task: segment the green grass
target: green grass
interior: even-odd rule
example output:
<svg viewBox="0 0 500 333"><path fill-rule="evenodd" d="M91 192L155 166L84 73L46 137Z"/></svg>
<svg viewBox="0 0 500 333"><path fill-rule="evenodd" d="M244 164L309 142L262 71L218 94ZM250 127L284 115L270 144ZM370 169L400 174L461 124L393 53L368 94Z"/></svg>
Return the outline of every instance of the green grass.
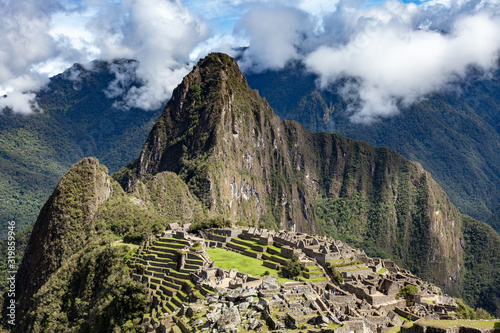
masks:
<svg viewBox="0 0 500 333"><path fill-rule="evenodd" d="M236 268L240 272L254 276L261 276L264 272L269 271L271 275L277 275L279 272L276 270L263 266L263 261L258 259L253 258L234 252L223 249L217 248L208 248L207 253L210 258L210 260L214 261L216 266L222 268L228 269Z"/></svg>
<svg viewBox="0 0 500 333"><path fill-rule="evenodd" d="M255 253L258 254L263 252L253 250L251 247L251 246L244 245L233 242L229 242L228 244L231 244L236 245L243 248L247 251L253 253Z"/></svg>
<svg viewBox="0 0 500 333"><path fill-rule="evenodd" d="M278 277L280 276L276 277L278 284L282 284L288 282L297 282L297 281L282 277Z"/></svg>
<svg viewBox="0 0 500 333"><path fill-rule="evenodd" d="M335 259L328 261L328 263L335 263L343 261L345 259Z"/></svg>
<svg viewBox="0 0 500 333"><path fill-rule="evenodd" d="M316 271L320 271L320 268L316 265L312 266L307 266L306 265L305 270L309 272Z"/></svg>
<svg viewBox="0 0 500 333"><path fill-rule="evenodd" d="M393 327L387 331L385 332L388 333L399 333L401 329L401 326L395 326L397 327Z"/></svg>
<svg viewBox="0 0 500 333"><path fill-rule="evenodd" d="M131 251L132 250L135 250L140 247L138 246L140 245L128 243L124 243L123 240L116 240L118 241L114 241L111 245L112 246L124 245L129 247Z"/></svg>
<svg viewBox="0 0 500 333"><path fill-rule="evenodd" d="M336 268L340 271L346 272L355 271L359 271L368 269L368 267L360 267L356 268L346 269L340 268Z"/></svg>
<svg viewBox="0 0 500 333"><path fill-rule="evenodd" d="M274 245L267 245L267 248L272 249L279 252L280 254L281 252L281 248L278 247Z"/></svg>
<svg viewBox="0 0 500 333"><path fill-rule="evenodd" d="M383 274L387 272L387 269L383 267L381 269L377 271L377 274Z"/></svg>
<svg viewBox="0 0 500 333"><path fill-rule="evenodd" d="M399 317L402 321L408 320L406 321L412 321L410 319L395 312Z"/></svg>
<svg viewBox="0 0 500 333"><path fill-rule="evenodd" d="M325 281L329 280L325 277L323 276L321 277L313 278L309 279L304 277L299 277L299 279L307 282L314 282Z"/></svg>

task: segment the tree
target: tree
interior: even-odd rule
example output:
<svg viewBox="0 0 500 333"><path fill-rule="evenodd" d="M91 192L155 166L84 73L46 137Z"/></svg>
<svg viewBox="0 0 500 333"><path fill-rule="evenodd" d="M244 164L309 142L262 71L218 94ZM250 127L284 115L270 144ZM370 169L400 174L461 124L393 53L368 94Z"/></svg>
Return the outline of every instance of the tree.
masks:
<svg viewBox="0 0 500 333"><path fill-rule="evenodd" d="M333 280L339 285L343 283L343 278L340 272L338 271L337 270L335 266L330 263L328 263L327 269L332 275Z"/></svg>
<svg viewBox="0 0 500 333"><path fill-rule="evenodd" d="M300 263L298 255L294 254L292 258L287 261L285 267L286 270L290 276L295 277L300 275L303 269L302 264Z"/></svg>
<svg viewBox="0 0 500 333"><path fill-rule="evenodd" d="M396 299L400 299L398 298L402 297L407 300L412 300L414 295L418 294L418 289L416 286L412 285L408 285L404 287L397 293L396 298Z"/></svg>

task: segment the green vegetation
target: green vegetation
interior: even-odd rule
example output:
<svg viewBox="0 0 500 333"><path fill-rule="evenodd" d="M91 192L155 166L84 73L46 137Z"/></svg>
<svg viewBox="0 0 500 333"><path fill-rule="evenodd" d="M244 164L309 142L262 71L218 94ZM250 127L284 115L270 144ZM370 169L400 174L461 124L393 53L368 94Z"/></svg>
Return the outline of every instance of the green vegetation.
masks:
<svg viewBox="0 0 500 333"><path fill-rule="evenodd" d="M481 78L472 78L455 89L433 94L425 100L401 109L400 115L386 119L382 119L369 125L352 123L349 119L350 113L345 111L347 107L346 103L336 91L341 90L339 86L326 90L318 90L314 83L317 77L304 69L302 64L293 64L281 70L246 75L251 87L258 90L268 101L280 118L295 120L312 132L333 132L380 147L389 147L409 159L420 162L446 191L456 206L464 213L485 221L497 208L500 196L500 156L498 149L500 142L500 132L497 111L500 107L500 81L497 74L493 80Z"/></svg>
<svg viewBox="0 0 500 333"><path fill-rule="evenodd" d="M377 271L377 274L383 274L387 272L387 269L383 267L381 269Z"/></svg>
<svg viewBox="0 0 500 333"><path fill-rule="evenodd" d="M155 125L139 159L122 168L114 177L122 187L107 175L107 169L91 158L84 159L67 172L42 210L33 230L25 260L19 270L19 317L24 319L16 329L20 333L42 328L51 331L64 327L77 331L132 331L140 325L137 314L148 310L151 305L141 286L130 280L126 262L135 259L131 246L114 245L117 240L136 245L150 235L161 232L169 222L192 222L192 231L213 227L229 226L237 220L250 225L269 223L278 229L293 220L298 230L323 232L362 248L371 256L391 257L415 273L452 288L462 288L465 300L495 313L498 302L492 295L498 295L498 235L480 223L461 216L441 189L419 165L410 162L386 148L378 148L334 134L311 134L294 122L280 122L265 102L249 89L234 60L226 56L213 54L200 62L196 70L185 78L173 95L186 97L172 99ZM258 275L279 273L263 265L263 261L220 249L208 249L210 255L219 267L235 268L244 273ZM297 277L304 269L296 257L287 263L287 270ZM449 279L463 262L464 267L455 283ZM321 281L327 278L319 277L304 281ZM265 211L264 220L258 218Z"/></svg>
<svg viewBox="0 0 500 333"><path fill-rule="evenodd" d="M329 281L328 280L325 276L322 276L314 278L306 278L302 276L300 276L299 279L303 281L310 282Z"/></svg>
<svg viewBox="0 0 500 333"><path fill-rule="evenodd" d="M330 262L327 263L327 268L328 270L332 275L333 280L339 285L343 283L343 278L341 274L336 268L337 266Z"/></svg>
<svg viewBox="0 0 500 333"><path fill-rule="evenodd" d="M217 228L222 228L229 227L231 226L231 222L223 217L221 216L217 216L219 217L205 218L201 218L196 221L190 226L189 231L189 232L194 233L195 233L202 229Z"/></svg>
<svg viewBox="0 0 500 333"><path fill-rule="evenodd" d="M147 135L161 111L144 112L136 109L128 111L118 110L112 106L119 98L107 98L104 91L115 77L110 67L130 66L133 61L119 60L112 63L97 61L93 63L93 70L89 70L77 64L64 73L52 78L47 88L37 92L37 100L44 113L37 112L28 116L5 112L0 113L0 240L6 236L6 223L12 220L16 222L16 231L19 232L36 220L42 206L49 197L63 174L75 163L86 156L97 156L113 172L137 156ZM139 86L136 81L129 84Z"/></svg>
<svg viewBox="0 0 500 333"><path fill-rule="evenodd" d="M412 285L408 285L404 287L396 294L396 299L398 299L402 297L407 300L413 300L414 295L418 294L418 289L416 286Z"/></svg>
<svg viewBox="0 0 500 333"><path fill-rule="evenodd" d="M55 332L67 330L69 325L74 327L76 322L82 330L96 332L108 332L111 327L121 327L125 330L133 331L140 329L142 314L149 311L150 302L145 293L145 288L143 284L132 281L127 275L129 270L125 263L124 257L128 250L126 246L109 247L92 244L87 251L78 253L72 261L63 267L47 281L47 287L43 288L31 301L46 306L38 307L33 315L34 321L33 331L41 330Z"/></svg>
<svg viewBox="0 0 500 333"><path fill-rule="evenodd" d="M277 275L279 272L273 269L263 266L263 261L258 259L249 257L238 253L219 248L207 248L207 253L212 261L214 261L216 266L222 268L228 269L235 268L240 272L254 276L259 276L263 275L267 271L271 275Z"/></svg>
<svg viewBox="0 0 500 333"><path fill-rule="evenodd" d="M455 314L456 317L462 319L493 319L493 317L485 310L481 308L474 309L465 304L463 300L461 299L457 299L457 304L458 308L456 313Z"/></svg>
<svg viewBox="0 0 500 333"><path fill-rule="evenodd" d="M304 269L304 268L300 261L298 256L297 255L293 255L293 257L287 261L285 266L284 267L287 273L292 277L296 277L300 275Z"/></svg>
<svg viewBox="0 0 500 333"><path fill-rule="evenodd" d="M461 271L461 277L463 289L461 295L465 302L474 308L483 308L496 317L500 317L500 284L497 282L500 281L500 236L492 228L485 224L474 220L469 217L465 217L463 230L465 251L464 252L464 266Z"/></svg>

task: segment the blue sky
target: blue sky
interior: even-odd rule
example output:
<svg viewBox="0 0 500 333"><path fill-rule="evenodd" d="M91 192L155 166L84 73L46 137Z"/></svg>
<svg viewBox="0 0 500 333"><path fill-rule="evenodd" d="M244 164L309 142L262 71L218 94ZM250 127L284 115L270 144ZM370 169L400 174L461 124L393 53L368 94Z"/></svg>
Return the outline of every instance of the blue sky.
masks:
<svg viewBox="0 0 500 333"><path fill-rule="evenodd" d="M246 46L238 65L246 72L283 68L290 61L303 60L307 69L320 77L319 84L324 87L344 76L358 77L357 86L345 88L345 98L361 101L353 112L352 121L365 122L397 114L396 101L410 103L465 77L466 69L472 65L487 72L495 70L500 49L500 0L434 0L423 2L339 0L204 0L0 0L3 15L0 20L0 93L8 96L0 100L0 108L8 106L19 112L29 114L32 110L33 91L47 83L48 77L61 72L76 62L86 64L95 59L133 58L139 61L138 69L123 72L140 77L147 84L141 89L123 93L123 107L137 107L145 110L156 108L170 96L171 92L198 59L213 51L224 52L236 56L235 48Z"/></svg>

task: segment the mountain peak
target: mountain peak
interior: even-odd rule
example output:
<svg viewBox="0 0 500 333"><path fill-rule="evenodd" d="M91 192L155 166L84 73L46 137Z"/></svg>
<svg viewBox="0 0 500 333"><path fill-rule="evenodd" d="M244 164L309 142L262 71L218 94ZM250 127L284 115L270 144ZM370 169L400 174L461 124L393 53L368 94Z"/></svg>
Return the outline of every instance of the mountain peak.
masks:
<svg viewBox="0 0 500 333"><path fill-rule="evenodd" d="M281 120L273 113L267 102L248 86L246 79L233 58L221 53L212 53L200 61L175 89L161 116L153 128L138 160L133 168L133 172L128 172L121 180L121 184L125 189L129 189L137 179L143 178L148 174L154 174L164 171L172 171L179 174L183 174L188 178L197 177L193 164L187 161L205 158L214 152L214 148L219 143L228 143L237 137L240 130L252 128L253 133L262 132L263 120L273 118L277 124ZM253 118L252 124L246 123Z"/></svg>
<svg viewBox="0 0 500 333"><path fill-rule="evenodd" d="M32 295L46 282L50 275L56 271L77 251L86 243L89 235L95 232L94 218L99 208L113 193L112 180L108 175L108 169L95 158L85 158L72 166L68 172L62 177L53 193L42 208L36 221L17 276L21 291L18 296L20 300L21 309L26 309Z"/></svg>

